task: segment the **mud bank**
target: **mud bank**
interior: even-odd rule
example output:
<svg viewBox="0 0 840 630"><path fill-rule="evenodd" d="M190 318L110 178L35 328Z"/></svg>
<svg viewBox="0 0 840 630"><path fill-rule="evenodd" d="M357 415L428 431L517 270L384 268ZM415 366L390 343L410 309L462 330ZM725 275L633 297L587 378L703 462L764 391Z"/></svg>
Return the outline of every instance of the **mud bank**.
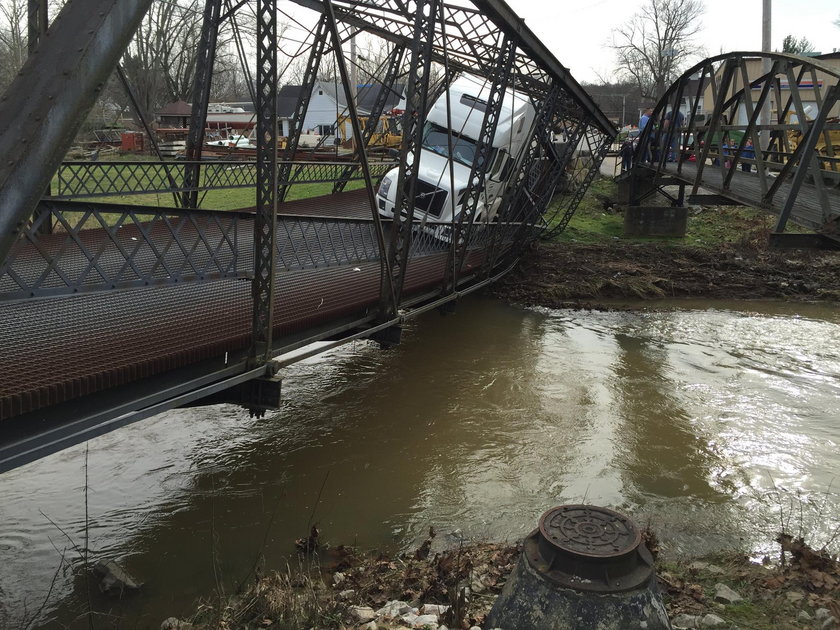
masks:
<svg viewBox="0 0 840 630"><path fill-rule="evenodd" d="M777 250L729 245L716 249L680 247L655 243L624 243L617 241L605 244L538 243L524 258L518 268L490 290L493 294L510 302L528 306L563 307L600 307L603 301L667 298L752 299L780 299L840 301L840 252L825 252L802 250Z"/></svg>

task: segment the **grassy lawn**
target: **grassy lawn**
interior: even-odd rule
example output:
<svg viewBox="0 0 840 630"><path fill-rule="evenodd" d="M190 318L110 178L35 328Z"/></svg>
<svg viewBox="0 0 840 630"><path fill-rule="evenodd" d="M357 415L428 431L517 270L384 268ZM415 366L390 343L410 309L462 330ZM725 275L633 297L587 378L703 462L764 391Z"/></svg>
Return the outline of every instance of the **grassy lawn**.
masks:
<svg viewBox="0 0 840 630"><path fill-rule="evenodd" d="M200 208L215 210L235 210L254 207L256 203L256 189L250 188L217 189L199 193ZM99 203L109 203L161 207L176 207L175 199L171 193L151 193L153 194L114 195L99 197L91 197L79 198ZM290 201L330 194L332 190L332 183L309 183L292 185L285 200ZM345 190L354 190L364 186L364 182L360 181L349 182Z"/></svg>
<svg viewBox="0 0 840 630"><path fill-rule="evenodd" d="M680 247L689 246L707 248L716 248L727 243L736 243L761 238L766 239L776 220L776 216L761 210L743 206L719 206L707 207L700 210L690 210L686 236L682 238L642 237L624 237L623 232L624 214L615 210L612 202L617 198L617 187L614 181L608 178L600 178L595 180L588 190L565 231L554 237L554 241L590 244L611 242L617 239L627 243L655 242ZM564 200L556 199L554 203L561 204Z"/></svg>

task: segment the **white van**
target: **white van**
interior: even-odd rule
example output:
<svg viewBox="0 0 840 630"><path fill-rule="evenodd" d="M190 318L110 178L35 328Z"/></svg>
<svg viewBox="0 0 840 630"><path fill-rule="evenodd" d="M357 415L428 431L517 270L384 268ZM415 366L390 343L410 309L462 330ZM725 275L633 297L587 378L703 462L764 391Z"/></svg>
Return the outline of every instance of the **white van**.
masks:
<svg viewBox="0 0 840 630"><path fill-rule="evenodd" d="M449 222L461 212L476 148L491 88L483 79L465 75L454 82L449 89L451 107L452 159L454 179L450 176L449 135L445 93L440 96L429 112L423 132L421 156L417 176L415 207L415 218L436 222ZM475 222L491 222L496 216L504 193L525 146L532 136L536 112L528 97L508 89L504 95L489 162L490 166L475 214ZM377 195L378 209L382 216L393 217L396 200L399 169L395 168L388 172L381 181Z"/></svg>

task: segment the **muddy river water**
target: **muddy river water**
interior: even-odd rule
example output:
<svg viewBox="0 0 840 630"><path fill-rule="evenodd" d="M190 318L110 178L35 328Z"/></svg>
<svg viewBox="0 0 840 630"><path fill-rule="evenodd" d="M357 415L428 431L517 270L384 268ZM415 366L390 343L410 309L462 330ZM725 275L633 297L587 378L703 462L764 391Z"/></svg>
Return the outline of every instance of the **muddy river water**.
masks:
<svg viewBox="0 0 840 630"><path fill-rule="evenodd" d="M522 310L480 296L464 301L453 316L426 315L406 328L402 345L388 351L361 341L286 369L284 409L259 420L232 406L175 410L0 476L0 628L16 628L40 612L34 627L89 627L82 614L91 606L102 613L96 627L157 628L163 618L192 611L197 598L232 592L263 554L267 567L283 566L310 522L317 522L325 541L396 550L417 544L433 524L441 545L466 540L513 540L526 535L544 510L559 503L591 502L627 512L658 531L666 552L697 554L738 545L763 555L781 521L796 534L800 527L816 542L828 540L840 523L840 315L835 306L767 303L682 303L664 311L595 312ZM86 538L90 558L113 557L145 584L140 594L115 605L80 576Z"/></svg>

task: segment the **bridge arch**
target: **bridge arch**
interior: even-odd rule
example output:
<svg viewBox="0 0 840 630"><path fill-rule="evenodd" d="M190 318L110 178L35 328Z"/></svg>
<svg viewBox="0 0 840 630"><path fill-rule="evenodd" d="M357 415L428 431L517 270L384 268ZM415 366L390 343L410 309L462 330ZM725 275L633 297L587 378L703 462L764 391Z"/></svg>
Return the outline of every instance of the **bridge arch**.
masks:
<svg viewBox="0 0 840 630"><path fill-rule="evenodd" d="M783 233L789 221L827 237L837 235L840 208L840 67L818 59L778 53L734 52L703 59L674 82L656 104L649 123L641 133L633 159L631 205L668 183L690 188L689 198L699 200L720 198L769 210L778 217L775 232Z"/></svg>

